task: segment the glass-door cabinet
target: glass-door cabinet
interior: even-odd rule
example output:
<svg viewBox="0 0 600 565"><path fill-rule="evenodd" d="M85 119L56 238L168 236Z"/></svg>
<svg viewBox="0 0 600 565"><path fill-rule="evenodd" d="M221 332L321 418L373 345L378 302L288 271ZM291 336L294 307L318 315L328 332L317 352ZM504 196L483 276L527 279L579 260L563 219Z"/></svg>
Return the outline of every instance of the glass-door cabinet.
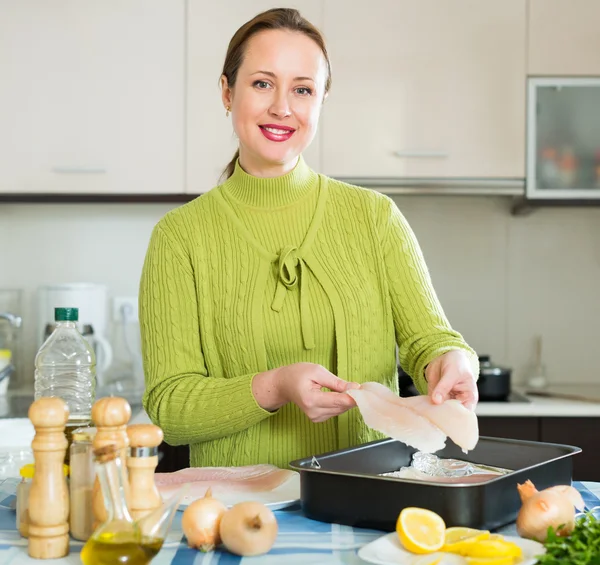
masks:
<svg viewBox="0 0 600 565"><path fill-rule="evenodd" d="M529 78L528 83L528 106L526 195L528 199L600 200L600 78Z"/></svg>

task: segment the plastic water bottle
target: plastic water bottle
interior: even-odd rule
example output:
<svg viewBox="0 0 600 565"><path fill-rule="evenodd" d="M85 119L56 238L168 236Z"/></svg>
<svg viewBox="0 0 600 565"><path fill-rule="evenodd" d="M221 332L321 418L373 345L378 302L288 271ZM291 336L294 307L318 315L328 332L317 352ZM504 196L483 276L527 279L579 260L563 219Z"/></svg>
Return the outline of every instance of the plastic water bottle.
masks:
<svg viewBox="0 0 600 565"><path fill-rule="evenodd" d="M77 329L78 308L55 308L55 329L39 349L35 359L35 373L34 396L36 400L42 397L59 397L68 404L69 414L65 432L68 441L67 456L67 464L70 445L72 441L72 432L79 427L91 425L91 413L95 398L96 376L96 362L94 350Z"/></svg>

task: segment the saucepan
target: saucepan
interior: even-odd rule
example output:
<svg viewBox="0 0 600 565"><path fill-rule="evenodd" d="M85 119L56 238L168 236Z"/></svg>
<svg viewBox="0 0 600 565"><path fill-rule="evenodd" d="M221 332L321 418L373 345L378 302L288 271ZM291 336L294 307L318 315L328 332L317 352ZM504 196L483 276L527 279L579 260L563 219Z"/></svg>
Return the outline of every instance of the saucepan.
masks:
<svg viewBox="0 0 600 565"><path fill-rule="evenodd" d="M489 355L479 355L480 370L478 382L479 401L505 401L511 393L511 377L512 369L493 364Z"/></svg>

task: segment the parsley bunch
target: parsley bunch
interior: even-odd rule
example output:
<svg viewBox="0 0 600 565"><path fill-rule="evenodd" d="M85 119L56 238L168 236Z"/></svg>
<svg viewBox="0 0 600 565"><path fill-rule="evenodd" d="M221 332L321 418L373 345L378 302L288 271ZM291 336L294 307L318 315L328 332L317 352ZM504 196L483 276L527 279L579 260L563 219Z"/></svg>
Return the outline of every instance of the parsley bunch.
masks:
<svg viewBox="0 0 600 565"><path fill-rule="evenodd" d="M577 519L573 532L567 537L559 537L551 526L548 530L548 536L545 544L546 554L537 556L539 565L600 565L600 521L590 513L588 513Z"/></svg>

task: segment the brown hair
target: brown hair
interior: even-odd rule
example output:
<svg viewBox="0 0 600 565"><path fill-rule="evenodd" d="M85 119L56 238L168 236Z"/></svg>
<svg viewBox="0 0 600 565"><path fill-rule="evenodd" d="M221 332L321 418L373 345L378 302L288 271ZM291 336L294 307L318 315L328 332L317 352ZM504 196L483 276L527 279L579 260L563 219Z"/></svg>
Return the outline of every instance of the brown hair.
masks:
<svg viewBox="0 0 600 565"><path fill-rule="evenodd" d="M329 91L331 84L331 66L324 38L318 29L300 14L298 10L289 8L275 8L263 12L257 15L238 29L230 41L226 55L221 75L226 77L230 88L235 86L237 75L243 59L248 42L255 35L264 30L275 30L282 29L302 33L313 40L322 50L327 66L327 75L325 87L325 92ZM233 174L236 162L239 156L239 150L237 150L233 158L223 172L221 177L224 181Z"/></svg>

